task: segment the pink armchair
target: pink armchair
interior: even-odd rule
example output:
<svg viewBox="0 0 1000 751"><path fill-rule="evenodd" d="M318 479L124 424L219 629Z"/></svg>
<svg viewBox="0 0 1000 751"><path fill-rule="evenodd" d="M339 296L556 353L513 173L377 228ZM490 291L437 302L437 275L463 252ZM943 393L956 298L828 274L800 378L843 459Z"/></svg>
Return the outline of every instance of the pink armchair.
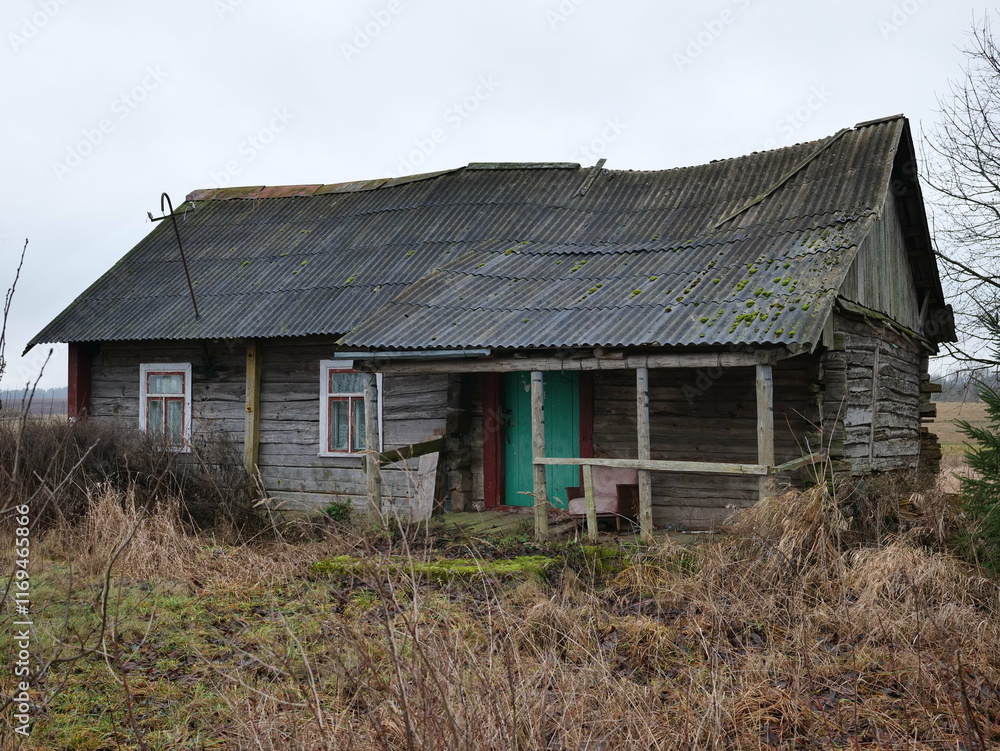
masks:
<svg viewBox="0 0 1000 751"><path fill-rule="evenodd" d="M598 466L594 466L592 471L597 518L615 518L616 528L619 532L621 518L636 520L638 515L638 471L634 469ZM587 510L584 487L567 487L568 513L572 518L586 518Z"/></svg>

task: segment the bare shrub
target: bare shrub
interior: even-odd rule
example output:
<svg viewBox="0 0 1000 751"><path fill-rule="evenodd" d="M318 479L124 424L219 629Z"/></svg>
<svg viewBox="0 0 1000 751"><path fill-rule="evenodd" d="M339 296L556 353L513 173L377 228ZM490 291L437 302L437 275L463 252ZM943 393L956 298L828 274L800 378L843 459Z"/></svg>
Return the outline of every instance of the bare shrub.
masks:
<svg viewBox="0 0 1000 751"><path fill-rule="evenodd" d="M254 506L255 486L243 468L241 451L224 436L212 436L193 447L191 454L179 454L164 450L161 444L137 429L103 421L64 422L23 418L0 420L0 495L11 505L31 499L36 526L45 529L62 520L80 519L89 510L91 490L98 487L110 488L143 508L153 509L166 498L181 498L180 512L183 518L201 528L227 527L254 532L261 524Z"/></svg>

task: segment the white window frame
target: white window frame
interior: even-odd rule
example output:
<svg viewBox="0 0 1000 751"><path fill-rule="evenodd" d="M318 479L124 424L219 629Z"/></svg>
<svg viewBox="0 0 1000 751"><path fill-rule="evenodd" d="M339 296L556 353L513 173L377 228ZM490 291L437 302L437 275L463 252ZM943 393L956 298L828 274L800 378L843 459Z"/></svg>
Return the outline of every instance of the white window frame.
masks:
<svg viewBox="0 0 1000 751"><path fill-rule="evenodd" d="M329 390L330 379L329 375L331 371L340 371L363 372L354 370L354 360L321 360L320 365L320 396L319 457L330 457L359 456L365 452L348 450L330 451L326 448L330 445L329 401L332 395ZM378 439L379 451L383 450L383 377L381 373L377 373L376 378L378 409Z"/></svg>
<svg viewBox="0 0 1000 751"><path fill-rule="evenodd" d="M191 363L142 363L140 367L139 423L142 431L147 433L147 387L149 374L167 373L183 373L184 387L183 391L184 405L183 445L179 447L170 446L167 450L179 453L187 453L191 452L192 418L192 368Z"/></svg>

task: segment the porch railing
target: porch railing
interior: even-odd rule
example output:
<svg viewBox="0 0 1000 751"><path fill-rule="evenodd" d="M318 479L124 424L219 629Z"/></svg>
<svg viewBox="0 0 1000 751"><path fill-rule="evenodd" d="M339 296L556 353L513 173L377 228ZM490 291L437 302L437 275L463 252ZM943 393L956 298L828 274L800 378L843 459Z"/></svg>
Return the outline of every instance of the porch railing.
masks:
<svg viewBox="0 0 1000 751"><path fill-rule="evenodd" d="M584 493L586 501L588 539L597 540L597 522L596 501L593 484L593 467L598 466L634 469L651 472L696 473L772 477L826 461L826 452L817 452L776 466L752 464L636 459L592 458L534 457L533 464L540 467L551 466L582 466Z"/></svg>

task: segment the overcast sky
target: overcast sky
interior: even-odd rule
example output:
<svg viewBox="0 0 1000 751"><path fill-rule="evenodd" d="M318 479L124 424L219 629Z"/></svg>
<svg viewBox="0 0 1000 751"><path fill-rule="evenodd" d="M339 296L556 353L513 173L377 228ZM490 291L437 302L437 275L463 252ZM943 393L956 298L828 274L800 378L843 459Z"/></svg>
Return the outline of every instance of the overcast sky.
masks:
<svg viewBox="0 0 1000 751"><path fill-rule="evenodd" d="M918 131L934 126L937 99L960 74L968 29L985 8L962 0L722 0L695 3L672 0L342 0L338 1L180 0L153 3L106 0L5 0L0 10L2 184L0 188L0 287L8 287L25 237L31 240L8 329L6 387L15 387L36 376L49 347L18 357L26 342L151 229L146 212L159 213L160 192L168 191L176 207L196 187L327 183L447 169L475 161L575 161L588 165L605 156L611 169L656 169L690 165L823 137L862 121L904 112ZM41 385L65 384L65 346L57 346Z"/></svg>

